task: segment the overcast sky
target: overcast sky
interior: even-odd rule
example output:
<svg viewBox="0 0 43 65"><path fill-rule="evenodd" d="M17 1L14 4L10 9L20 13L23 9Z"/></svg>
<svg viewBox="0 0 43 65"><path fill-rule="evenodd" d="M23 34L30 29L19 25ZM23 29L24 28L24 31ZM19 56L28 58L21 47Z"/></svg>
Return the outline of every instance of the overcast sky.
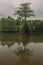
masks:
<svg viewBox="0 0 43 65"><path fill-rule="evenodd" d="M34 11L35 17L33 17L39 19L37 18L42 19L43 19L43 0L0 0L0 17L3 17L12 16L12 18L15 11L19 5L20 3L27 2L31 2L31 4L32 2L31 7Z"/></svg>

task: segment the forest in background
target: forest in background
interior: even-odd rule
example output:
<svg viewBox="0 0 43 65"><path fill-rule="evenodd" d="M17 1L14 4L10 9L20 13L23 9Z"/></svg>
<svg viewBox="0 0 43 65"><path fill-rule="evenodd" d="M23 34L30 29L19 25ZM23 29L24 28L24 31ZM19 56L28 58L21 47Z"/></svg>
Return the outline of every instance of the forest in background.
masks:
<svg viewBox="0 0 43 65"><path fill-rule="evenodd" d="M6 18L2 18L0 21L0 32L10 32L8 33L14 32L27 33L39 32L43 32L43 20L27 20L25 23L25 20L20 20L19 18L15 20L16 19L14 19L9 16Z"/></svg>

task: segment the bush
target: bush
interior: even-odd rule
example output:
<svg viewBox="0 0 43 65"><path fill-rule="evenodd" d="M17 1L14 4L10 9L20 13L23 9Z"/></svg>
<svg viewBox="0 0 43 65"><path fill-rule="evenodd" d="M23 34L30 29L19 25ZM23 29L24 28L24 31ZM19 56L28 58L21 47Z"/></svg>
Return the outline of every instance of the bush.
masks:
<svg viewBox="0 0 43 65"><path fill-rule="evenodd" d="M29 27L27 23L24 23L22 28L22 32L27 33L31 32L30 31Z"/></svg>

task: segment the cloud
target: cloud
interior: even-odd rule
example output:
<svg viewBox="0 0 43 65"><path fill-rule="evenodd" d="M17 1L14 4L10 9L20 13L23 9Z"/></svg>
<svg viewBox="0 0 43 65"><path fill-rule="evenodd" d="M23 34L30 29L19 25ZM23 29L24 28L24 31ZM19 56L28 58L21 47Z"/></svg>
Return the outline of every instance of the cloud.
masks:
<svg viewBox="0 0 43 65"><path fill-rule="evenodd" d="M43 7L42 9L43 5L43 0L0 0L0 17L2 17L13 16L13 15L15 11L19 5L20 3L27 2L31 2L32 3L31 7L34 11L36 18L38 17L39 18L43 18Z"/></svg>

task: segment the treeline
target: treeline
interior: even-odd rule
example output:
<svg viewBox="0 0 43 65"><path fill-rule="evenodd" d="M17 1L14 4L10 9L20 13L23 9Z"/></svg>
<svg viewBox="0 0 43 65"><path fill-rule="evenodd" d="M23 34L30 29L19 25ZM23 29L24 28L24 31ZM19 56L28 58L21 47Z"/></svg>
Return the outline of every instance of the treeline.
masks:
<svg viewBox="0 0 43 65"><path fill-rule="evenodd" d="M16 20L8 16L7 18L2 18L0 21L0 32L11 32L9 33L14 32L27 33L39 32L43 32L43 20L27 20L29 21L22 20L19 18Z"/></svg>

